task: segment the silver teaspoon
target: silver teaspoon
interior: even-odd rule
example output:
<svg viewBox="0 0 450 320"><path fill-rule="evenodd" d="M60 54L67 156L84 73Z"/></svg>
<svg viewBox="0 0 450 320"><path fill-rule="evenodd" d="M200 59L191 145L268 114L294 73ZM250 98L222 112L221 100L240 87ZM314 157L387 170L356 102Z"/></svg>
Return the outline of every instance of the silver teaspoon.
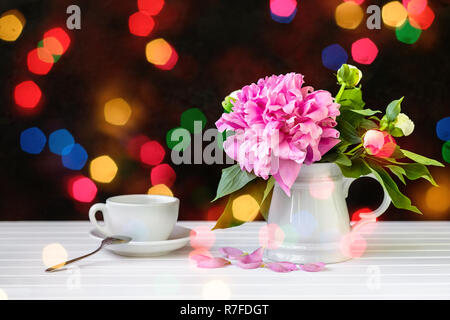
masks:
<svg viewBox="0 0 450 320"><path fill-rule="evenodd" d="M122 244L130 242L132 238L124 236L111 236L113 237L108 237L106 238L102 241L100 246L94 251L90 253L61 263L53 266L45 270L47 272L51 272L61 268L62 267L90 256L98 252L103 248L108 245L117 244Z"/></svg>

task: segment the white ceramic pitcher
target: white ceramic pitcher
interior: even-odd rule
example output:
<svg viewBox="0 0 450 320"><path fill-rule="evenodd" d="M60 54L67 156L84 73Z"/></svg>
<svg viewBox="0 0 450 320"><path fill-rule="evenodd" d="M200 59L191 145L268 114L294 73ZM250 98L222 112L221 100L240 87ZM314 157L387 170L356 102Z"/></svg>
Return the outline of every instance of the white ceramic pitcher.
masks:
<svg viewBox="0 0 450 320"><path fill-rule="evenodd" d="M312 263L316 262L333 263L344 261L352 258L342 251L342 239L351 232L349 215L345 199L346 199L350 185L355 179L344 177L339 167L333 163L318 163L307 166L303 165L297 178L291 189L291 197L287 196L279 186L275 184L268 217L268 223L277 225L282 230L290 230L295 236L289 236L274 246L268 246L265 250L265 258L274 261L289 261L295 263ZM379 216L386 211L392 201L384 188L384 198L378 209L374 210L370 215L375 218ZM367 176L375 178L372 174Z"/></svg>

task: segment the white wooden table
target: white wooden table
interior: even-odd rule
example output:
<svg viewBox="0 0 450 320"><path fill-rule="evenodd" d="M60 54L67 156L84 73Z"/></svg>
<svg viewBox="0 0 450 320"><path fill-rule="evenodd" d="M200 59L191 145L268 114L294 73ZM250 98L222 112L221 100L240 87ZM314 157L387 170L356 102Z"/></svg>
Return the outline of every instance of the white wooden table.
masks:
<svg viewBox="0 0 450 320"><path fill-rule="evenodd" d="M84 254L97 247L98 242L87 235L92 225L84 222L0 222L0 296L12 299L207 299L220 298L243 299L363 299L450 299L450 222L380 222L373 234L367 235L368 245L366 252L362 257L344 263L328 265L326 271L311 273L300 271L284 274L276 273L267 269L243 270L233 266L220 269L198 269L187 259L192 248L186 247L167 256L148 258L125 258L106 251L101 252L62 272L48 274L44 272L45 266L42 259L43 247L53 243L59 243L64 247L70 258ZM218 256L217 249L224 246L234 246L249 251L258 247L258 231L264 225L261 221L230 229L215 231L216 240L210 252ZM212 226L213 222L180 222L185 227Z"/></svg>

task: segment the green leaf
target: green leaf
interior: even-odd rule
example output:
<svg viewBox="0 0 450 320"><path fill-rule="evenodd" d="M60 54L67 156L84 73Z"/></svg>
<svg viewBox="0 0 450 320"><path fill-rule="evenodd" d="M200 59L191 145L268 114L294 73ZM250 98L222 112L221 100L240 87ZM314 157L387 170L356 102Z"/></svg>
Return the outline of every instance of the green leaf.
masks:
<svg viewBox="0 0 450 320"><path fill-rule="evenodd" d="M374 115L378 113L380 113L382 112L378 110L364 109L358 110L360 109L349 109L348 111L354 112L364 116L370 116Z"/></svg>
<svg viewBox="0 0 450 320"><path fill-rule="evenodd" d="M337 158L334 162L340 165L347 166L351 166L352 164L352 162L345 154L341 153L337 153Z"/></svg>
<svg viewBox="0 0 450 320"><path fill-rule="evenodd" d="M400 180L401 180L403 184L406 184L406 182L403 176L404 175L406 175L406 173L404 169L402 167L394 165L386 165L386 167L388 167L392 173L396 175L399 179Z"/></svg>
<svg viewBox="0 0 450 320"><path fill-rule="evenodd" d="M353 109L363 109L363 108L365 104L362 98L362 92L360 88L351 88L353 89L348 89L344 90L344 91L340 97L339 102L341 106L341 107Z"/></svg>
<svg viewBox="0 0 450 320"><path fill-rule="evenodd" d="M361 142L361 139L358 134L356 130L350 123L343 119L340 119L338 122L337 129L340 133L340 139L350 143L352 144L356 144Z"/></svg>
<svg viewBox="0 0 450 320"><path fill-rule="evenodd" d="M256 178L257 176L244 170L242 170L238 164L234 165L222 170L221 178L218 186L216 198L212 201L215 201L220 198L227 195L232 193L242 188L249 182Z"/></svg>
<svg viewBox="0 0 450 320"><path fill-rule="evenodd" d="M396 183L384 169L380 165L373 161L368 160L368 165L373 174L375 175L378 180L383 186L388 193L395 207L411 211L422 214L420 210L416 207L412 205L410 199L401 193Z"/></svg>
<svg viewBox="0 0 450 320"><path fill-rule="evenodd" d="M272 175L267 181L266 187L264 191L263 197L260 204L260 212L266 221L268 220L268 212L270 207L271 197L273 192L273 188L275 183L275 179Z"/></svg>
<svg viewBox="0 0 450 320"><path fill-rule="evenodd" d="M392 136L396 137L400 137L404 136L403 131L401 129L397 128L393 127L395 128L390 129L389 132Z"/></svg>
<svg viewBox="0 0 450 320"><path fill-rule="evenodd" d="M238 226L246 222L236 219L233 214L233 201L239 197L243 195L249 195L255 199L260 205L260 214L263 210L267 211L270 204L269 197L263 202L264 208L261 206L264 193L267 187L267 181L262 179L257 179L252 181L242 188L236 191L229 195L228 201L226 206L222 214L219 218L216 224L212 230L217 229L221 229L233 227Z"/></svg>
<svg viewBox="0 0 450 320"><path fill-rule="evenodd" d="M261 203L265 201L267 197L273 188L274 187L275 179L272 175L267 181L266 187L264 191L263 197Z"/></svg>
<svg viewBox="0 0 450 320"><path fill-rule="evenodd" d="M443 167L445 166L441 163L435 160L422 156L407 150L401 149L401 151L405 157L406 157L418 163L425 165L431 165L436 166Z"/></svg>
<svg viewBox="0 0 450 320"><path fill-rule="evenodd" d="M387 119L389 122L393 122L397 117L401 110L401 102L403 101L404 97L401 98L397 100L395 100L390 103L389 104L386 109L386 115Z"/></svg>
<svg viewBox="0 0 450 320"><path fill-rule="evenodd" d="M359 124L360 128L362 128L366 130L374 129L378 128L377 124L373 121L363 118Z"/></svg>
<svg viewBox="0 0 450 320"><path fill-rule="evenodd" d="M418 163L409 163L402 166L405 172L405 175L411 180L416 180L420 178L423 178L429 181L432 185L437 186L438 186L426 166L422 164Z"/></svg>
<svg viewBox="0 0 450 320"><path fill-rule="evenodd" d="M358 158L353 160L351 166L345 166L338 164L342 172L345 177L354 178L358 178L361 176L369 174L371 172L369 167L367 165L362 159Z"/></svg>

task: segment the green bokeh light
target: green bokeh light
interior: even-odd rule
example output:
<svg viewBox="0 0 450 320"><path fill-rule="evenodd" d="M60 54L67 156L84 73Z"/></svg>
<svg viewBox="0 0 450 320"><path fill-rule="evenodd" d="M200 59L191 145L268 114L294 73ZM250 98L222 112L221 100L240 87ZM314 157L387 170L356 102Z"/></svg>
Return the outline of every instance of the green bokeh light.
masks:
<svg viewBox="0 0 450 320"><path fill-rule="evenodd" d="M413 27L409 22L409 20L406 20L404 24L399 27L396 28L396 36L398 40L399 41L408 44L413 44L419 39L422 32L422 30Z"/></svg>
<svg viewBox="0 0 450 320"><path fill-rule="evenodd" d="M444 160L448 163L450 163L450 140L446 142L445 142L442 147L442 156Z"/></svg>
<svg viewBox="0 0 450 320"><path fill-rule="evenodd" d="M190 146L191 142L191 135L189 134L183 134L183 136L177 139L172 139L172 133L176 130L183 130L185 131L186 129L180 127L176 127L168 131L166 135L166 143L169 149L177 151L183 151L188 147Z"/></svg>
<svg viewBox="0 0 450 320"><path fill-rule="evenodd" d="M205 115L204 114L200 109L196 108L192 108L183 112L181 116L181 127L185 128L186 129L190 132L194 134L194 122L196 121L200 121L202 130L205 128L207 120Z"/></svg>

